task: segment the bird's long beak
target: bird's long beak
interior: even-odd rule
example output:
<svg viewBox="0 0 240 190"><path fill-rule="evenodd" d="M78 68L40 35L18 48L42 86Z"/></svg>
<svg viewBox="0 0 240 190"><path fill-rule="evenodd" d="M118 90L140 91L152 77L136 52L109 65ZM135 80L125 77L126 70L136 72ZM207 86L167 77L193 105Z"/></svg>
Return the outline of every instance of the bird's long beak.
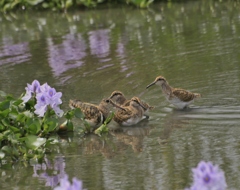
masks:
<svg viewBox="0 0 240 190"><path fill-rule="evenodd" d="M113 95L112 95L108 97L108 99L112 99L113 97Z"/></svg>
<svg viewBox="0 0 240 190"><path fill-rule="evenodd" d="M148 110L147 109L142 103L143 102L139 102L139 104L144 110Z"/></svg>
<svg viewBox="0 0 240 190"><path fill-rule="evenodd" d="M119 105L113 102L111 99L107 99L107 102L111 104L112 104L113 107L124 110L125 111L127 110L125 109Z"/></svg>
<svg viewBox="0 0 240 190"><path fill-rule="evenodd" d="M152 84L147 85L146 89L147 89L152 86L157 82L155 81L151 83Z"/></svg>
<svg viewBox="0 0 240 190"><path fill-rule="evenodd" d="M145 110L147 110L147 108L141 104L139 105Z"/></svg>

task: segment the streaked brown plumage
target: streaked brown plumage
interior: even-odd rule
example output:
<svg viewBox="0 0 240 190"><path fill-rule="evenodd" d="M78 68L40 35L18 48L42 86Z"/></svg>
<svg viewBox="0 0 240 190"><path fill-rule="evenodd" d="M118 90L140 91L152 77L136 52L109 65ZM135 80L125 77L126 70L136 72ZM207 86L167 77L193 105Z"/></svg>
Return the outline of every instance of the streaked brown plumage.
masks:
<svg viewBox="0 0 240 190"><path fill-rule="evenodd" d="M113 106L117 108L117 111L116 111L113 119L118 123L121 125L128 126L136 124L142 120L146 118L146 116L144 116L144 110L146 109L142 104L139 98L135 97L133 97L130 101L129 106L119 105L115 103L110 99L109 100L109 101Z"/></svg>
<svg viewBox="0 0 240 190"><path fill-rule="evenodd" d="M174 88L170 86L164 77L160 76L157 76L155 80L146 87L147 88L155 84L161 86L163 92L167 100L178 108L182 109L186 107L196 99L196 98L201 97L201 95L197 93L193 93L183 89L178 88Z"/></svg>
<svg viewBox="0 0 240 190"><path fill-rule="evenodd" d="M113 100L116 104L124 106L129 106L131 101L132 100L127 100L123 93L119 91L113 91L111 95L108 99L109 99ZM146 115L148 111L153 109L155 107L151 106L145 102L144 102L138 98L141 103L144 107L144 114Z"/></svg>
<svg viewBox="0 0 240 190"><path fill-rule="evenodd" d="M110 99L114 101L116 103L120 105L124 105L126 103L130 101L126 99L124 95L121 91L116 91L118 90L112 92L112 93L108 99Z"/></svg>
<svg viewBox="0 0 240 190"><path fill-rule="evenodd" d="M97 127L99 126L105 121L109 114L111 106L108 100L107 102L104 98L100 103L99 105L95 105L90 103L82 102L78 100L70 100L69 102L69 106L72 108L80 108L82 112L83 112L85 117L84 119L88 122L91 127Z"/></svg>

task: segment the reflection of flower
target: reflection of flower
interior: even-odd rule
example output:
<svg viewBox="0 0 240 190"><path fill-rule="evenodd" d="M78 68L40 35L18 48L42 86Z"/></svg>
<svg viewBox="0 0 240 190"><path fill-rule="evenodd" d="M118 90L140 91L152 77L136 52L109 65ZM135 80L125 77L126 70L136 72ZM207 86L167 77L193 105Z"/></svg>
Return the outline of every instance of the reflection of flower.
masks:
<svg viewBox="0 0 240 190"><path fill-rule="evenodd" d="M34 80L31 85L27 84L28 87L26 87L26 93L24 97L21 99L25 102L27 102L33 95L36 96L37 102L35 106L34 105L35 111L34 113L38 115L39 117L43 117L49 106L54 110L56 115L60 117L63 115L63 111L59 108L59 105L62 104L61 98L62 94L61 92L55 92L57 91L53 88L52 88L46 83L41 86L40 87L40 83L36 80Z"/></svg>
<svg viewBox="0 0 240 190"><path fill-rule="evenodd" d="M3 38L2 44L3 44L1 49L0 50L0 55L1 59L0 61L0 65L11 63L15 65L16 64L20 63L25 62L28 60L31 55L30 56L29 50L28 43L24 42L22 43L14 44L14 40L11 38Z"/></svg>
<svg viewBox="0 0 240 190"><path fill-rule="evenodd" d="M103 30L102 28L102 30L98 30L92 31L89 32L89 37L91 52L94 56L95 55L100 58L106 57L108 55L110 46L109 43L109 30L107 29Z"/></svg>
<svg viewBox="0 0 240 190"><path fill-rule="evenodd" d="M67 174L65 177L60 180L60 186L54 188L54 190L82 190L82 182L77 179L78 178L73 178L72 181L73 182L71 186L71 184L68 179L68 178Z"/></svg>
<svg viewBox="0 0 240 190"><path fill-rule="evenodd" d="M192 186L188 189L185 190L225 190L227 186L225 179L224 172L220 170L218 166L216 164L215 166L210 162L206 162L202 161L198 164L197 168L192 169L194 181Z"/></svg>
<svg viewBox="0 0 240 190"><path fill-rule="evenodd" d="M81 61L86 55L86 45L83 38L82 38L81 34L75 34L77 35L69 34L63 37L65 38L61 44L54 44L54 40L50 38L47 40L48 44L49 58L49 63L52 68L53 71L55 76L58 76L69 69L74 68L80 67L81 66L83 62Z"/></svg>
<svg viewBox="0 0 240 190"><path fill-rule="evenodd" d="M43 179L46 181L45 186L51 186L52 188L56 186L60 181L60 179L65 177L66 173L65 172L65 162L63 158L64 157L56 157L53 165L46 157L45 159L45 163L32 165L34 166L33 167L34 172L33 177L37 177L41 180ZM55 175L49 175L49 173L53 173ZM40 172L41 170L41 174Z"/></svg>

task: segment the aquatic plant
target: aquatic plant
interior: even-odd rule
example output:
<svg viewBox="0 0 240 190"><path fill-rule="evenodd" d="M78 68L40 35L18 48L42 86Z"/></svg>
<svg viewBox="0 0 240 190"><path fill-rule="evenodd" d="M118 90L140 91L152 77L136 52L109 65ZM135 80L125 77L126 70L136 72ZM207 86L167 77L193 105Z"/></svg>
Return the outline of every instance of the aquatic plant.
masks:
<svg viewBox="0 0 240 190"><path fill-rule="evenodd" d="M72 181L72 185L71 183L68 179L68 178L67 174L65 177L60 180L60 186L55 187L54 190L82 190L82 181L78 180L77 178L73 178Z"/></svg>
<svg viewBox="0 0 240 190"><path fill-rule="evenodd" d="M12 96L0 91L0 97L4 98L0 103L0 161L9 157L13 160L26 160L33 159L37 160L42 159L49 145L57 143L57 141L50 135L62 131L73 131L74 126L71 120L75 117L81 119L85 125L85 127L82 132L86 133L90 131L86 126L86 122L84 119L84 115L79 108L74 109L64 112L60 107L62 103L61 96L62 98L62 93L57 91L46 83L41 86L39 81L35 80L30 84L27 84L26 91L22 96L17 99ZM107 124L112 120L113 113L95 133L99 135L108 132ZM59 118L61 118L64 117L66 121L61 124Z"/></svg>
<svg viewBox="0 0 240 190"><path fill-rule="evenodd" d="M0 10L4 12L16 9L22 9L37 8L44 9L57 10L61 10L66 12L68 8L75 7L87 7L92 8L90 7L95 7L100 4L109 1L103 0L50 0L17 0L19 1L13 0L1 0L0 3ZM128 0L120 1L116 0L115 3L124 3L133 5L137 7L144 8L148 7L153 1L154 0Z"/></svg>
<svg viewBox="0 0 240 190"><path fill-rule="evenodd" d="M60 109L62 92L58 92L53 88L50 87L47 83L40 85L39 81L35 80L31 84L27 84L26 90L25 94L18 98L14 98L13 96L0 91L0 95L3 99L0 103L0 160L5 159L9 157L13 160L28 160L33 158L38 160L42 158L48 146L57 142L49 135L59 131L61 125L60 124L59 117L64 116L66 120L65 125L65 130L73 130L73 125L71 121L72 117L83 117L83 115L79 109L72 110L64 112Z"/></svg>
<svg viewBox="0 0 240 190"><path fill-rule="evenodd" d="M193 175L193 183L191 187L184 190L224 190L228 187L227 186L225 178L224 173L217 165L214 165L210 162L201 161L198 165L197 167L192 169Z"/></svg>
<svg viewBox="0 0 240 190"><path fill-rule="evenodd" d="M94 133L100 136L106 133L108 133L108 129L107 124L110 123L114 116L114 115L113 111L107 118L102 125L95 130Z"/></svg>

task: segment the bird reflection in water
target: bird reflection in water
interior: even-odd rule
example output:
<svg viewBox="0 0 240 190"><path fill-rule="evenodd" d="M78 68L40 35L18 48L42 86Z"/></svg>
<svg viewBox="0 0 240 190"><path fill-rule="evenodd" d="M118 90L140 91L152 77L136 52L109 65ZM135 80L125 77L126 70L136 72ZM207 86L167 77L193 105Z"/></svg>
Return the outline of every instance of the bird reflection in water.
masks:
<svg viewBox="0 0 240 190"><path fill-rule="evenodd" d="M119 144L115 144L111 135L104 135L100 137L98 135L92 134L87 134L89 135L85 136L85 140L83 141L81 145L83 148L83 153L86 154L102 154L105 158L109 159L113 158L116 154L120 154L124 151L124 147Z"/></svg>
<svg viewBox="0 0 240 190"><path fill-rule="evenodd" d="M148 136L150 131L150 127L147 125L148 121L149 120L144 120L134 126L126 127L119 127L112 130L110 132L118 141L124 143L124 145L128 147L130 145L132 148L134 152L142 152L143 150L143 141L146 135L147 136Z"/></svg>
<svg viewBox="0 0 240 190"><path fill-rule="evenodd" d="M189 124L189 120L186 120L186 118L180 116L185 113L180 112L182 111L174 110L166 119L163 125L163 131L162 131L160 136L158 140L159 144L162 145L167 144L169 140L170 136L173 131L173 130L182 128Z"/></svg>

